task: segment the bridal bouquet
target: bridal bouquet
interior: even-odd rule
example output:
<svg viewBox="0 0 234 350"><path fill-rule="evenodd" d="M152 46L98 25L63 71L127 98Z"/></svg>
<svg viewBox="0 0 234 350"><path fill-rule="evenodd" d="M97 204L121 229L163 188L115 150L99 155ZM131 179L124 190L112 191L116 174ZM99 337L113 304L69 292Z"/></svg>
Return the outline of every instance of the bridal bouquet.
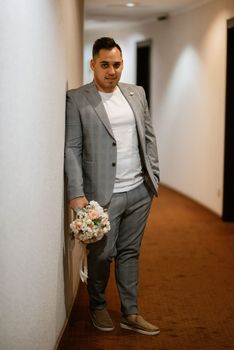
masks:
<svg viewBox="0 0 234 350"><path fill-rule="evenodd" d="M98 203L94 201L90 201L88 205L82 209L76 209L76 218L71 222L70 226L72 238L76 239L80 242L82 249L81 261L80 266L80 275L82 282L87 282L88 274L87 261L86 248L86 244L94 243L102 239L105 234L110 230L110 224L107 210L102 208Z"/></svg>
<svg viewBox="0 0 234 350"><path fill-rule="evenodd" d="M82 209L78 209L76 212L76 217L74 221L70 225L71 230L73 235L73 238L77 239L85 244L93 243L101 239L110 229L110 224L108 216L107 210L103 209L97 202L91 201L86 207Z"/></svg>

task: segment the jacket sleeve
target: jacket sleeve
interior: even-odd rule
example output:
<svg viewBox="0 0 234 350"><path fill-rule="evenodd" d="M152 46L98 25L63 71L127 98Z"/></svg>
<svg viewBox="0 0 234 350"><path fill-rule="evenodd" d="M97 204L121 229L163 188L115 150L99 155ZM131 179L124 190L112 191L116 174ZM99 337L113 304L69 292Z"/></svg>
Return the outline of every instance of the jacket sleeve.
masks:
<svg viewBox="0 0 234 350"><path fill-rule="evenodd" d="M146 152L149 160L154 177L157 184L158 184L160 180L159 161L158 156L158 152L156 138L154 129L146 98L144 89L142 88L143 95L144 101L144 108L145 132Z"/></svg>
<svg viewBox="0 0 234 350"><path fill-rule="evenodd" d="M82 140L83 138L82 133L82 129L79 112L71 92L67 92L66 105L66 118L65 141L65 171L67 178L67 194L69 200L80 196L84 196L83 185L82 162Z"/></svg>

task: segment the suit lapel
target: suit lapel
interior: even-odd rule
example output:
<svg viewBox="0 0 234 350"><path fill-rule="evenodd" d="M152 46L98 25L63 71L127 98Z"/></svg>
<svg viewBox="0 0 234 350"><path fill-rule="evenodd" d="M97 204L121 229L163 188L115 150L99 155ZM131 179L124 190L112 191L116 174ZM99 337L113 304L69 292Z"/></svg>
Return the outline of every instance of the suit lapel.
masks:
<svg viewBox="0 0 234 350"><path fill-rule="evenodd" d="M93 82L92 84L87 85L86 91L86 95L88 100L95 110L99 118L102 122L111 136L114 138L114 137L110 122L104 106L102 102L101 98Z"/></svg>
<svg viewBox="0 0 234 350"><path fill-rule="evenodd" d="M143 143L144 136L142 122L142 108L140 108L139 103L139 99L136 92L132 89L132 86L124 85L126 84L122 85L121 82L118 86L128 102L132 109L135 117L138 134L141 143L143 146L144 142Z"/></svg>

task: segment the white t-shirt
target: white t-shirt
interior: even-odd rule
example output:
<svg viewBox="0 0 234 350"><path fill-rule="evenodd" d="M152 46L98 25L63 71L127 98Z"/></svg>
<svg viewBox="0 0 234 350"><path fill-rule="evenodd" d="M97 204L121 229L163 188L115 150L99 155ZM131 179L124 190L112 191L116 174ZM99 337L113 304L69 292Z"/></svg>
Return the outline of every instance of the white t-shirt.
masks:
<svg viewBox="0 0 234 350"><path fill-rule="evenodd" d="M130 106L118 87L113 92L107 93L99 91L101 97L110 122L117 145L117 163L116 176L114 188L114 193L129 191L135 188L143 182L142 170L142 166L140 158L136 125L134 114Z"/></svg>

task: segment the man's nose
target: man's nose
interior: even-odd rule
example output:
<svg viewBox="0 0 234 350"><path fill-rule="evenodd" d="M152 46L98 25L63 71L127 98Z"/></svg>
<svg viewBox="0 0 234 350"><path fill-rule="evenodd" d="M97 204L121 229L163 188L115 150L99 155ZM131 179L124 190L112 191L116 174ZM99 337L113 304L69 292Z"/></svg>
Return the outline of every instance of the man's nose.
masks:
<svg viewBox="0 0 234 350"><path fill-rule="evenodd" d="M108 70L109 74L115 74L115 70L114 66L109 66L109 72Z"/></svg>

